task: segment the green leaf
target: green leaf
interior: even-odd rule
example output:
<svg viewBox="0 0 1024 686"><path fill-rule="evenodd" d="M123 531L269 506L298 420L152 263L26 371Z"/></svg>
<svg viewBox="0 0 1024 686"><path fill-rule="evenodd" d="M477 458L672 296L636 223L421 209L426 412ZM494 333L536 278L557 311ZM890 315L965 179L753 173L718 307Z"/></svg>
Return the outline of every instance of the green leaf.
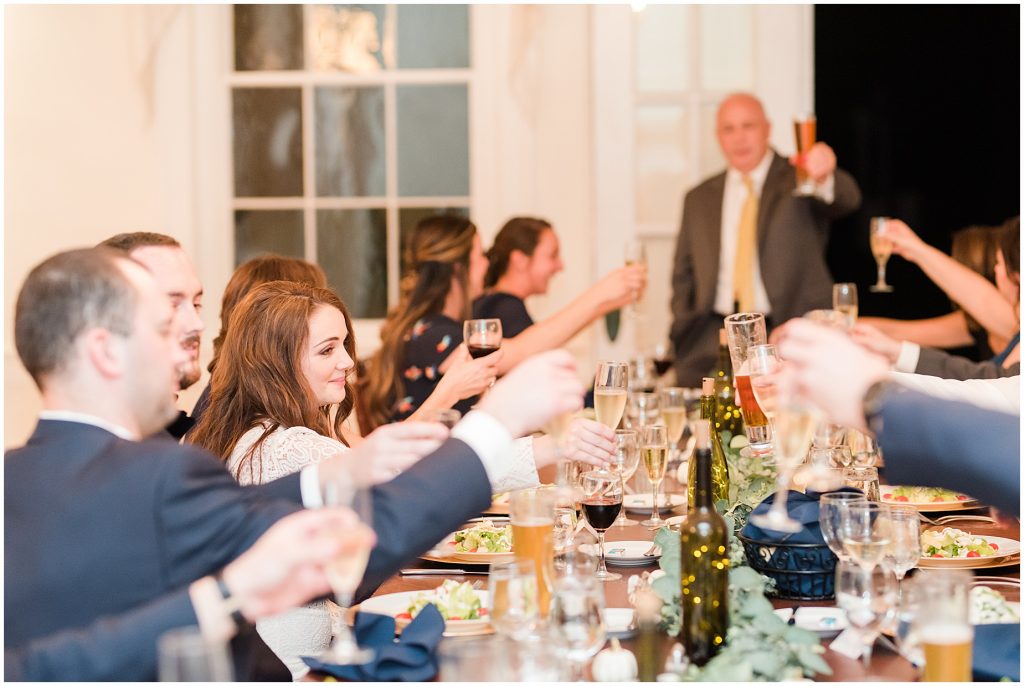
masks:
<svg viewBox="0 0 1024 686"><path fill-rule="evenodd" d="M667 574L658 578L651 582L651 588L664 603L674 603L678 606L681 587L679 578Z"/></svg>
<svg viewBox="0 0 1024 686"><path fill-rule="evenodd" d="M819 674L824 674L828 675L832 674L831 668L821 655L814 652L804 651L799 651L797 654L799 660L805 671L808 675Z"/></svg>
<svg viewBox="0 0 1024 686"><path fill-rule="evenodd" d="M730 586L735 586L741 588L758 588L761 584L761 575L751 568L745 566L731 568L729 576Z"/></svg>

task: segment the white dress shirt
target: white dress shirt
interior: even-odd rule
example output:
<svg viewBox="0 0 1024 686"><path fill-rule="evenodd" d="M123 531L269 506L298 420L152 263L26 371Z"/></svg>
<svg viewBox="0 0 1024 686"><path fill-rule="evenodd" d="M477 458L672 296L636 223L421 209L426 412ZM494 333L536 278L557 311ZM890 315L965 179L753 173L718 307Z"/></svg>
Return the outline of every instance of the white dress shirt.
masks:
<svg viewBox="0 0 1024 686"><path fill-rule="evenodd" d="M1020 376L987 379L954 380L919 374L912 374L897 372L889 372L889 378L906 387L938 398L969 403L985 409L1016 415L1020 415Z"/></svg>
<svg viewBox="0 0 1024 686"><path fill-rule="evenodd" d="M723 196L719 267L714 310L723 316L735 312L735 298L733 280L740 218L748 194L743 181L744 173L730 166L727 170ZM759 250L753 266L754 295L755 299L754 311L771 315L771 305L760 273L760 255ZM775 153L770 148L757 166L749 174L754 192L760 200L765 181ZM824 182L815 186L815 195L828 205L834 201L834 175L830 175ZM797 249L796 246L785 246L778 249Z"/></svg>

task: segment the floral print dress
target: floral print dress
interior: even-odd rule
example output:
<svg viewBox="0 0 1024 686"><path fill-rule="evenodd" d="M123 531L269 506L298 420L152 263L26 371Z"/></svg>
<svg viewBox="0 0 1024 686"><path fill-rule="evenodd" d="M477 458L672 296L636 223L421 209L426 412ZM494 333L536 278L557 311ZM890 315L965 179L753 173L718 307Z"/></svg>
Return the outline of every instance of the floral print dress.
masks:
<svg viewBox="0 0 1024 686"><path fill-rule="evenodd" d="M441 314L433 314L418 320L406 337L403 357L400 366L405 392L397 401L390 421L403 421L417 410L434 390L442 375L439 369L443 362L463 340L463 324ZM460 401L453 407L465 414L476 401L475 397Z"/></svg>

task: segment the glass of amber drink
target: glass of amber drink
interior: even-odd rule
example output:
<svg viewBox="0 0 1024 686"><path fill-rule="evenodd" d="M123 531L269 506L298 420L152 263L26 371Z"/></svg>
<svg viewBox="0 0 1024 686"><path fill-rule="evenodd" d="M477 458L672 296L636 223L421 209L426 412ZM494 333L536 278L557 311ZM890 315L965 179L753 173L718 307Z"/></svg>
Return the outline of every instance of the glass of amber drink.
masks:
<svg viewBox="0 0 1024 686"><path fill-rule="evenodd" d="M538 607L540 617L547 618L554 578L554 521L557 496L556 489L544 488L522 489L512 492L510 499L510 517L515 559L531 562L536 575Z"/></svg>
<svg viewBox="0 0 1024 686"><path fill-rule="evenodd" d="M736 313L725 318L730 355L734 371L734 379L739 404L743 416L745 431L752 450L758 453L768 453L771 449L771 434L768 420L758 404L750 383L750 373L747 363L748 351L751 346L767 344L766 324L764 315L760 313Z"/></svg>
<svg viewBox="0 0 1024 686"><path fill-rule="evenodd" d="M972 680L972 647L974 635L973 628L969 620L969 592L972 575L968 570L930 570L923 570L915 576L916 588L920 599L915 620L917 640L923 648L925 661L923 681L968 682Z"/></svg>

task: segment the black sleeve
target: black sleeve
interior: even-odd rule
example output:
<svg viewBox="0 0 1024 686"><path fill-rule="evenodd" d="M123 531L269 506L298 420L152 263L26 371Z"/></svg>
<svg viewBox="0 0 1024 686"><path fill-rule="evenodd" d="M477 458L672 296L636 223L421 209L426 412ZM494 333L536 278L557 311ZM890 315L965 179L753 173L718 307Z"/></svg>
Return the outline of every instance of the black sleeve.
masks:
<svg viewBox="0 0 1024 686"><path fill-rule="evenodd" d="M496 318L501 320L503 338L512 338L520 334L534 323L526 308L523 299L510 295L501 297L487 297L478 301L480 308L474 308L474 317L479 318Z"/></svg>

